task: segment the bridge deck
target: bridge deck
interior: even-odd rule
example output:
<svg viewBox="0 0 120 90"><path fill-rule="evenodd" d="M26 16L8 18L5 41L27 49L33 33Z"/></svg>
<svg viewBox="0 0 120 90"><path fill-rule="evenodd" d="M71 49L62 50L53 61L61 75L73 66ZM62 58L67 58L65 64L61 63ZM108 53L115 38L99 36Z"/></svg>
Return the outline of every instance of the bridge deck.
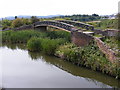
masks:
<svg viewBox="0 0 120 90"><path fill-rule="evenodd" d="M70 31L77 30L74 26L63 22L53 21L43 21L39 22L36 22L34 25L34 27L45 26L49 26L58 28Z"/></svg>
<svg viewBox="0 0 120 90"><path fill-rule="evenodd" d="M91 25L80 22L76 21L66 20L59 20L57 21L62 22L73 25L74 26L76 26L84 28L88 30L94 30L94 27Z"/></svg>

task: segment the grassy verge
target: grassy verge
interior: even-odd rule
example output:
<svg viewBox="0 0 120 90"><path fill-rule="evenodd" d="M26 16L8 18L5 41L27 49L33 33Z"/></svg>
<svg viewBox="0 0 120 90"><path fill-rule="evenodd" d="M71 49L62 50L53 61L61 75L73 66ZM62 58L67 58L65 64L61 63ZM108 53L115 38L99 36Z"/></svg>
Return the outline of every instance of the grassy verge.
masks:
<svg viewBox="0 0 120 90"><path fill-rule="evenodd" d="M114 37L106 37L102 39L103 43L104 41L106 45L110 47L109 48L113 50L118 56L119 58L120 56L120 50L119 52L120 48L119 45L120 47L120 40L118 38Z"/></svg>
<svg viewBox="0 0 120 90"><path fill-rule="evenodd" d="M84 66L88 68L92 68L90 69L97 71L102 71L100 72L108 74L117 78L120 78L120 67L116 64L114 64L110 62L106 59L104 54L103 53L99 51L99 49L96 45L95 43L90 44L89 46L83 47L82 48L78 47L73 44L69 43L70 44L63 45L58 48L57 49L55 53L55 55L64 59L73 63L74 64L78 65L79 66Z"/></svg>

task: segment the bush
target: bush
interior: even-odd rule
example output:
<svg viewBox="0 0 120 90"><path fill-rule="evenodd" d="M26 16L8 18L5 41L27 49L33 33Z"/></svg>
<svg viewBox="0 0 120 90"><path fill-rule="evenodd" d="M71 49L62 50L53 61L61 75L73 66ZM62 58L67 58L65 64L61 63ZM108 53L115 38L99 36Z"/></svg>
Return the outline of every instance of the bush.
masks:
<svg viewBox="0 0 120 90"><path fill-rule="evenodd" d="M1 24L2 24L2 30L9 28L11 28L12 21L10 20L4 19L6 20L3 20Z"/></svg>
<svg viewBox="0 0 120 90"><path fill-rule="evenodd" d="M64 39L55 39L43 38L45 39L41 38L32 38L27 42L27 46L28 50L33 51L40 51L40 50L44 52L45 54L52 55L54 54L57 47L62 44L66 42Z"/></svg>
<svg viewBox="0 0 120 90"><path fill-rule="evenodd" d="M53 55L55 52L56 48L60 45L65 43L66 41L63 39L51 39L53 40L49 39L43 39L41 44L42 46L43 52L49 55Z"/></svg>
<svg viewBox="0 0 120 90"><path fill-rule="evenodd" d="M22 21L24 25L28 25L32 23L31 22L29 19L23 18Z"/></svg>
<svg viewBox="0 0 120 90"><path fill-rule="evenodd" d="M32 24L39 21L39 20L36 16L32 16L31 18L31 22Z"/></svg>
<svg viewBox="0 0 120 90"><path fill-rule="evenodd" d="M51 39L62 38L67 39L65 40L70 41L71 40L70 33L65 31L48 31L47 34L47 36L51 38Z"/></svg>
<svg viewBox="0 0 120 90"><path fill-rule="evenodd" d="M18 18L14 20L13 19L12 26L14 28L19 27L25 24L23 23L22 19Z"/></svg>
<svg viewBox="0 0 120 90"><path fill-rule="evenodd" d="M33 37L35 38L31 38L27 43L27 47L29 51L40 51L41 49L41 39L39 38Z"/></svg>
<svg viewBox="0 0 120 90"><path fill-rule="evenodd" d="M71 43L67 43L67 44L59 46L59 49L58 47L55 53L57 56L61 56L65 58L63 59L67 59L66 60L71 62L74 63L74 64L79 62L80 58L79 48L78 50L79 47L75 47L77 46Z"/></svg>

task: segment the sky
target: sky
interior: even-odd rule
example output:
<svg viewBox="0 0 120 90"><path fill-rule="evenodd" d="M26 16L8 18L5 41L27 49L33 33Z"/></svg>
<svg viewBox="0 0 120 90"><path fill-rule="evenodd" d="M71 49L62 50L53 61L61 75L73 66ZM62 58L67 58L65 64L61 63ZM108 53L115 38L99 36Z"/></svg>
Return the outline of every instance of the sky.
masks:
<svg viewBox="0 0 120 90"><path fill-rule="evenodd" d="M3 17L10 16L27 15L43 16L52 15L65 15L82 14L90 14L90 15L95 13L101 15L108 15L113 14L118 12L118 3L120 0L0 0L0 18Z"/></svg>

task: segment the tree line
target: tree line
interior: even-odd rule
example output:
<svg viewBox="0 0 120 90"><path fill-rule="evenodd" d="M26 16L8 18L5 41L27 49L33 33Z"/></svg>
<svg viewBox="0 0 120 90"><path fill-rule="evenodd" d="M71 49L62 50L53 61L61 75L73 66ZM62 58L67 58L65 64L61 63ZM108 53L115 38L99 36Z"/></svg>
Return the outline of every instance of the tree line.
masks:
<svg viewBox="0 0 120 90"><path fill-rule="evenodd" d="M2 28L3 30L6 29L14 28L19 27L25 25L29 25L39 21L41 20L35 16L32 16L30 19L26 18L18 18L16 15L14 20L10 20L6 19L2 20L1 25L2 23Z"/></svg>

